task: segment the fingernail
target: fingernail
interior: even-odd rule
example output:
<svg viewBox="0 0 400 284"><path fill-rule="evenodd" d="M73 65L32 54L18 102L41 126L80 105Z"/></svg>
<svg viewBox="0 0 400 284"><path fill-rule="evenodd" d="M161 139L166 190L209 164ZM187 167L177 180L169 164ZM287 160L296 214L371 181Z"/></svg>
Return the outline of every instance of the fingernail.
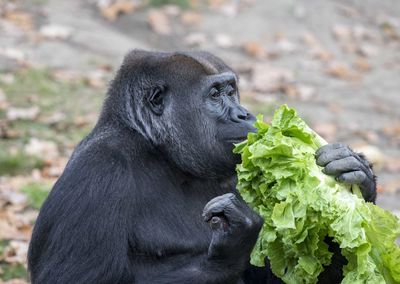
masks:
<svg viewBox="0 0 400 284"><path fill-rule="evenodd" d="M218 229L220 225L220 218L215 216L211 218L210 224L212 229Z"/></svg>

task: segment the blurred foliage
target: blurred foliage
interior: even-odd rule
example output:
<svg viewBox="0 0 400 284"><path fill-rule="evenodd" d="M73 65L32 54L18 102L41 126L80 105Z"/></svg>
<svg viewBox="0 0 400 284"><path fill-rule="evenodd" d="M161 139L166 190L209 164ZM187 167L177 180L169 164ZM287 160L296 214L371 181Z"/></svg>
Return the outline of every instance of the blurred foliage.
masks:
<svg viewBox="0 0 400 284"><path fill-rule="evenodd" d="M28 203L32 208L36 209L40 209L40 208L47 197L49 193L50 190L48 186L43 184L37 183L31 183L26 185L21 188L21 192L25 193L27 197L28 201Z"/></svg>
<svg viewBox="0 0 400 284"><path fill-rule="evenodd" d="M1 261L0 262L0 283L2 283L1 280L7 281L11 279L18 278L22 278L27 279L28 273L27 275L27 271L23 265L19 264L11 264ZM1 256L4 252L6 248L9 243L9 241L4 240L0 240L0 254Z"/></svg>
<svg viewBox="0 0 400 284"><path fill-rule="evenodd" d="M14 154L9 154L3 150L0 150L0 175L13 175L27 173L31 171L36 168L40 169L44 166L44 162L38 157L30 156L25 154L21 152Z"/></svg>
<svg viewBox="0 0 400 284"><path fill-rule="evenodd" d="M149 3L152 6L161 6L169 4L173 4L179 6L183 8L188 8L190 5L189 0L150 0Z"/></svg>
<svg viewBox="0 0 400 284"><path fill-rule="evenodd" d="M0 276L2 280L6 281L17 278L21 278L26 279L28 278L28 274L26 269L25 268L22 264L10 264L2 263L4 264L0 264L1 271L0 272Z"/></svg>

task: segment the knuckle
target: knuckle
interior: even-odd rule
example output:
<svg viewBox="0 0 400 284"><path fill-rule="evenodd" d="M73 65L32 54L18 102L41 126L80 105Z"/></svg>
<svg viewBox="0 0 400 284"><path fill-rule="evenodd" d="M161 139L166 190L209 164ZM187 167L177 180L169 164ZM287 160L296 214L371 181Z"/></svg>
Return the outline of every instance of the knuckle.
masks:
<svg viewBox="0 0 400 284"><path fill-rule="evenodd" d="M361 165L360 161L355 157L353 156L348 157L346 158L349 165L355 168L355 169L360 167Z"/></svg>
<svg viewBox="0 0 400 284"><path fill-rule="evenodd" d="M337 142L333 144L332 145L338 148L342 148L347 147L347 145L341 142Z"/></svg>
<svg viewBox="0 0 400 284"><path fill-rule="evenodd" d="M226 196L225 197L230 199L235 198L235 195L232 193L227 193L222 196Z"/></svg>
<svg viewBox="0 0 400 284"><path fill-rule="evenodd" d="M367 176L363 171L357 171L356 174L357 177L360 182L364 182L366 180Z"/></svg>

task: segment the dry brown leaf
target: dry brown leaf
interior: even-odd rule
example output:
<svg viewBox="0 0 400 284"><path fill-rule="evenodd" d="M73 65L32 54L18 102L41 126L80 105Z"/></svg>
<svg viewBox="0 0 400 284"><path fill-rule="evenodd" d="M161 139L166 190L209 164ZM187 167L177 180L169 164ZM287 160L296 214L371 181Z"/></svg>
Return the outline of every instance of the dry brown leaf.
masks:
<svg viewBox="0 0 400 284"><path fill-rule="evenodd" d="M181 21L183 25L198 26L202 23L202 15L196 12L190 11L186 11L182 13L181 17Z"/></svg>
<svg viewBox="0 0 400 284"><path fill-rule="evenodd" d="M18 130L12 129L11 129L9 120L0 120L0 138L4 138L8 139L17 138L20 136L20 132Z"/></svg>
<svg viewBox="0 0 400 284"><path fill-rule="evenodd" d="M40 30L40 34L44 37L50 39L66 39L70 37L72 33L72 29L69 27L60 25L56 25L52 24L53 25L46 25L41 27Z"/></svg>
<svg viewBox="0 0 400 284"><path fill-rule="evenodd" d="M37 118L39 114L40 110L38 106L32 106L34 107L26 108L16 108L12 107L8 109L6 116L8 120L12 121L17 120L33 120Z"/></svg>
<svg viewBox="0 0 400 284"><path fill-rule="evenodd" d="M77 71L73 70L58 69L51 71L51 77L59 81L73 84L80 83L83 79L83 78L82 74Z"/></svg>
<svg viewBox="0 0 400 284"><path fill-rule="evenodd" d="M353 63L353 67L360 72L365 72L370 71L372 67L371 66L368 61L368 60L362 57L359 57L355 59Z"/></svg>
<svg viewBox="0 0 400 284"><path fill-rule="evenodd" d="M158 10L152 9L154 10L149 11L147 20L152 30L156 33L160 35L170 35L172 32L172 30L169 18L162 10Z"/></svg>
<svg viewBox="0 0 400 284"><path fill-rule="evenodd" d="M217 46L223 48L231 48L234 44L234 42L231 36L228 36L230 35L220 33L215 35L214 40Z"/></svg>
<svg viewBox="0 0 400 284"><path fill-rule="evenodd" d="M274 67L268 64L257 64L253 66L252 73L252 85L254 90L262 92L275 92L281 90L286 85L293 82L294 78L293 74L288 70L277 67Z"/></svg>
<svg viewBox="0 0 400 284"><path fill-rule="evenodd" d="M296 98L302 101L308 101L314 97L316 93L314 87L308 85L300 84L287 84L283 89L285 94L290 97Z"/></svg>
<svg viewBox="0 0 400 284"><path fill-rule="evenodd" d="M361 79L360 78L360 76L353 72L346 64L339 62L334 62L330 64L326 70L326 73L333 77L349 81L353 81Z"/></svg>
<svg viewBox="0 0 400 284"><path fill-rule="evenodd" d="M264 59L268 57L268 54L266 50L262 45L261 43L252 41L253 42L247 42L242 45L242 48L246 54L252 57L259 59Z"/></svg>
<svg viewBox="0 0 400 284"><path fill-rule="evenodd" d="M17 224L19 223L17 215L10 211L0 211L0 239L9 240L25 240L29 239L30 235L23 234L23 233L18 230L18 226Z"/></svg>
<svg viewBox="0 0 400 284"><path fill-rule="evenodd" d="M302 39L305 44L310 48L309 52L313 58L315 58L323 61L327 61L331 60L333 56L332 55L326 48L324 48L320 41L317 39L315 35L309 32L307 32L303 34Z"/></svg>
<svg viewBox="0 0 400 284"><path fill-rule="evenodd" d="M0 55L13 60L24 63L26 58L25 53L18 49L9 47L10 48L0 48Z"/></svg>
<svg viewBox="0 0 400 284"><path fill-rule="evenodd" d="M50 162L59 157L59 153L58 149L57 144L52 141L38 140L40 139L35 138L31 138L27 145L26 144L24 149L27 154L34 156L40 157L44 160Z"/></svg>
<svg viewBox="0 0 400 284"><path fill-rule="evenodd" d="M25 205L27 200L26 195L23 194L14 190L13 188L7 187L6 188L2 188L0 192L0 199L4 201L8 204L8 203L16 205Z"/></svg>
<svg viewBox="0 0 400 284"><path fill-rule="evenodd" d="M12 22L23 30L25 31L29 31L33 29L33 20L32 15L28 13L23 11L19 11L15 10L16 11L6 11L4 15L4 19Z"/></svg>
<svg viewBox="0 0 400 284"><path fill-rule="evenodd" d="M357 52L362 56L369 57L373 57L377 55L378 55L379 51L378 48L372 45L368 44L362 44L358 46Z"/></svg>
<svg viewBox="0 0 400 284"><path fill-rule="evenodd" d="M324 48L320 46L320 47L311 48L310 51L310 53L312 57L326 62L327 61L331 60L333 57L331 53L327 50Z"/></svg>
<svg viewBox="0 0 400 284"><path fill-rule="evenodd" d="M210 8L217 8L223 5L228 1L226 0L208 0L208 4Z"/></svg>
<svg viewBox="0 0 400 284"><path fill-rule="evenodd" d="M91 124L95 122L97 118L97 114L95 113L90 113L88 114L76 117L74 120L74 124L79 127L83 127Z"/></svg>
<svg viewBox="0 0 400 284"><path fill-rule="evenodd" d="M351 39L352 35L352 32L350 28L344 25L340 24L335 24L332 28L332 32L334 36L337 40L343 41L347 41Z"/></svg>
<svg viewBox="0 0 400 284"><path fill-rule="evenodd" d="M321 45L320 41L317 39L315 35L309 32L307 32L303 34L302 38L305 44L307 44L310 48L314 48L322 46Z"/></svg>
<svg viewBox="0 0 400 284"><path fill-rule="evenodd" d="M106 72L105 72L101 69L100 69L89 72L86 76L85 75L84 81L88 86L99 89L103 89L106 85Z"/></svg>
<svg viewBox="0 0 400 284"><path fill-rule="evenodd" d="M376 39L376 35L370 30L360 25L357 25L352 28L352 34L354 38L355 39L360 41L361 40L367 40Z"/></svg>
<svg viewBox="0 0 400 284"><path fill-rule="evenodd" d="M5 250L3 254L4 256L4 261L10 263L14 263L25 264L27 258L28 246L29 246L28 242L24 241L20 241L12 240L8 245Z"/></svg>
<svg viewBox="0 0 400 284"><path fill-rule="evenodd" d="M55 112L48 116L46 116L40 119L40 122L51 125L56 125L65 120L66 116L66 114L61 112Z"/></svg>
<svg viewBox="0 0 400 284"><path fill-rule="evenodd" d="M137 7L134 2L127 0L118 0L114 1L110 1L99 7L101 13L103 17L104 17L110 21L115 21L118 17L119 16L123 14L128 14L134 12Z"/></svg>
<svg viewBox="0 0 400 284"><path fill-rule="evenodd" d="M60 158L55 159L51 164L50 166L45 168L42 173L44 177L59 177L62 173L68 161L68 159L64 157L60 157Z"/></svg>
<svg viewBox="0 0 400 284"><path fill-rule="evenodd" d="M188 35L184 38L184 40L185 44L192 47L197 46L201 46L206 43L207 39L205 34L203 33L192 33Z"/></svg>

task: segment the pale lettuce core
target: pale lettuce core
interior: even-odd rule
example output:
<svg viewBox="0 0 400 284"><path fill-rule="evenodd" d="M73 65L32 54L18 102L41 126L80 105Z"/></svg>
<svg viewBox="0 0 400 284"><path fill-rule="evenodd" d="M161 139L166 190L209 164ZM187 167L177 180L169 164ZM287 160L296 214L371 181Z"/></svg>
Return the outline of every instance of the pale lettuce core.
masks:
<svg viewBox="0 0 400 284"><path fill-rule="evenodd" d="M400 283L400 249L395 242L400 233L400 224L398 219L389 212L361 199L358 187L351 188L337 182L331 177L325 175L315 161L315 153L318 148L327 143L298 117L296 111L283 105L276 111L271 124L264 123L261 115L257 117L256 127L258 132L249 134L247 140L237 145L234 151L241 154L242 164L237 165L238 181L238 189L244 200L264 218L264 224L251 255L251 264L264 267L266 256L270 261L272 271L286 283L316 283L318 276L330 262L332 256L324 239L328 236L340 245L342 255L346 257L348 263L343 270L344 279L341 283Z"/></svg>

